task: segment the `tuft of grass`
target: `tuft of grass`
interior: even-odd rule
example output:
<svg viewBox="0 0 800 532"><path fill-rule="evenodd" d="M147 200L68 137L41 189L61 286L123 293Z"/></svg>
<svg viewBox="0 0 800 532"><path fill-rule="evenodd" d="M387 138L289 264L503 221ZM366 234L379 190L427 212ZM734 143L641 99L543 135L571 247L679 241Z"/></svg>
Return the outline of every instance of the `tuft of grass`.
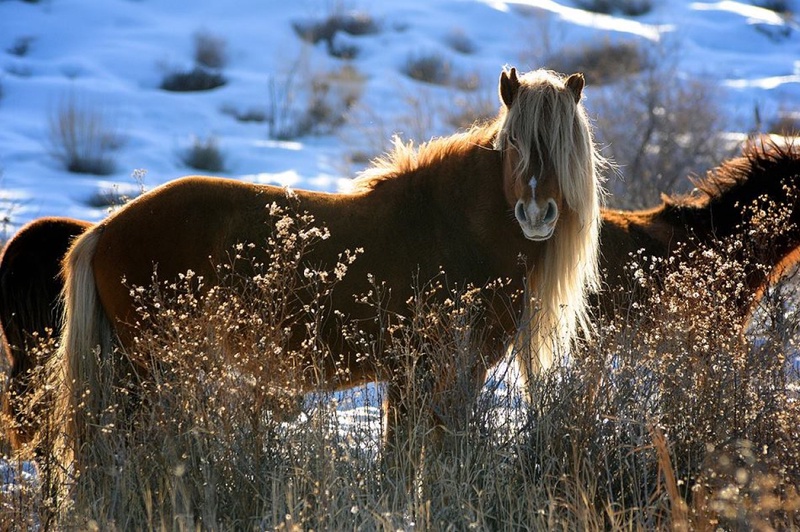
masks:
<svg viewBox="0 0 800 532"><path fill-rule="evenodd" d="M298 69L293 67L284 78L271 78L269 87L268 120L270 137L282 140L288 140L310 134L325 134L333 131L345 123L348 115L360 99L362 93L365 78L356 68L349 64L344 64L340 68L311 75L310 83L306 86L300 87L296 86ZM298 102L298 96L306 97Z"/></svg>
<svg viewBox="0 0 800 532"><path fill-rule="evenodd" d="M405 74L415 80L436 85L446 85L450 83L452 78L452 63L443 55L436 52L421 53L412 54L408 56L402 69Z"/></svg>
<svg viewBox="0 0 800 532"><path fill-rule="evenodd" d="M115 153L123 144L122 138L118 132L108 124L108 119L101 111L78 101L73 95L62 101L49 120L49 140L51 153L69 172L99 175L109 175L115 171L116 161Z"/></svg>
<svg viewBox="0 0 800 532"><path fill-rule="evenodd" d="M209 70L200 66L196 66L189 70L181 71L174 70L166 74L160 86L161 89L172 92L190 92L211 90L223 86L227 83L227 79L220 73Z"/></svg>
<svg viewBox="0 0 800 532"><path fill-rule="evenodd" d="M576 7L597 13L608 14L619 13L623 15L635 17L644 15L652 11L653 5L653 0L575 0Z"/></svg>
<svg viewBox="0 0 800 532"><path fill-rule="evenodd" d="M37 39L33 36L27 35L29 36L22 36L17 38L14 42L7 50L8 54L14 55L18 57L24 57L29 53L33 43Z"/></svg>
<svg viewBox="0 0 800 532"><path fill-rule="evenodd" d="M781 112L777 118L769 123L768 128L769 133L787 136L796 136L800 135L800 113Z"/></svg>
<svg viewBox="0 0 800 532"><path fill-rule="evenodd" d="M640 73L649 68L651 59L641 45L632 41L614 42L606 40L599 43L593 43L561 50L544 61L547 67L560 72L582 72L590 85L602 85L616 82L628 76Z"/></svg>
<svg viewBox="0 0 800 532"><path fill-rule="evenodd" d="M221 149L218 141L216 137L212 136L204 139L197 137L194 138L190 146L183 151L180 155L181 162L188 167L197 170L212 172L224 172L226 168L224 154Z"/></svg>
<svg viewBox="0 0 800 532"><path fill-rule="evenodd" d="M360 11L346 12L337 11L321 19L316 19L292 22L292 27L297 35L306 42L316 44L322 41L332 43L335 36L339 31L354 36L358 36L374 34L380 32L380 25L369 13Z"/></svg>
<svg viewBox="0 0 800 532"><path fill-rule="evenodd" d="M222 107L221 112L224 114L232 117L239 122L246 123L261 123L266 122L268 118L266 110L256 107L252 107L245 109L239 109L232 105L226 105Z"/></svg>
<svg viewBox="0 0 800 532"><path fill-rule="evenodd" d="M469 35L467 35L462 29L453 29L446 37L445 41L448 46L455 51L465 55L470 55L475 53L477 48L476 45Z"/></svg>
<svg viewBox="0 0 800 532"><path fill-rule="evenodd" d="M227 44L226 40L205 30L202 30L194 34L194 58L197 65L211 69L221 69L225 67L228 61Z"/></svg>
<svg viewBox="0 0 800 532"><path fill-rule="evenodd" d="M100 209L106 209L112 211L124 205L133 199L137 195L123 192L116 185L115 187L104 189L100 189L85 199L83 203L90 207Z"/></svg>

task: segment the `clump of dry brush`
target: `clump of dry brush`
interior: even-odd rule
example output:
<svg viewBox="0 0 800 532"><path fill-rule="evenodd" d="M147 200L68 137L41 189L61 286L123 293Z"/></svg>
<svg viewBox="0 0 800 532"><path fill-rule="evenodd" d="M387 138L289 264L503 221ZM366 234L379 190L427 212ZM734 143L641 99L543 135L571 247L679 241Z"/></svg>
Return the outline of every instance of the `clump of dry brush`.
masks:
<svg viewBox="0 0 800 532"><path fill-rule="evenodd" d="M132 288L140 304L141 332L134 348L110 362L107 409L96 422L103 430L84 450L87 466L74 481L71 510L57 517L58 526L95 525L101 528L245 529L438 528L519 529L788 529L800 527L800 408L797 402L797 288L792 274L763 294L750 327L743 329L739 302L744 293L745 266L731 258L759 239L731 240L660 262L640 257L631 272L643 288L618 316L598 317L598 337L577 349L568 360L526 383L527 401L514 391L513 353L488 380L476 403L469 369L475 361L474 321L483 310L479 290L448 291L445 278L420 287L404 318L381 313L381 284L363 298L391 328L381 356L403 359L409 412L391 468L384 459L379 416L381 389L363 401L360 417L345 418L317 364L329 354L317 338L318 322L326 317L326 296L357 254L355 250L330 272L296 270L306 250L326 234L309 219L276 213L282 221L269 248L275 260L267 265L250 260L246 243L231 252L231 264L221 266L218 285L199 296L197 285L212 282L187 273L179 282ZM289 303L298 290L313 291L316 303L304 309L305 339L299 351L286 346L287 329L298 321ZM371 339L359 336L358 324L342 322L343 334L372 357ZM0 517L22 513L23 499L2 492ZM454 389L437 389L437 374L461 371ZM317 391L298 401L297 383L312 380ZM233 275L232 263L249 260L252 276ZM435 428L432 418L446 423L448 429Z"/></svg>

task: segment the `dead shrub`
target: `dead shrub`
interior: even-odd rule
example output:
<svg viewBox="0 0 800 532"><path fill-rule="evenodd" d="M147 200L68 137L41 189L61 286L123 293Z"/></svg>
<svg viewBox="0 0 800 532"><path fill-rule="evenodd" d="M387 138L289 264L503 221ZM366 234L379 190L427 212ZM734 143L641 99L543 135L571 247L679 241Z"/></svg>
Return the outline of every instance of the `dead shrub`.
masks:
<svg viewBox="0 0 800 532"><path fill-rule="evenodd" d="M107 116L99 109L90 107L73 95L63 99L49 119L49 141L51 154L70 172L97 175L109 175L115 171L116 161L115 153L123 144L121 135L110 125Z"/></svg>
<svg viewBox="0 0 800 532"><path fill-rule="evenodd" d="M575 3L579 8L598 13L608 14L617 13L633 17L645 15L651 11L653 7L653 0L576 0Z"/></svg>
<svg viewBox="0 0 800 532"><path fill-rule="evenodd" d="M768 133L776 134L786 136L796 136L800 135L800 113L784 112L779 112L779 116L769 123L767 129Z"/></svg>
<svg viewBox="0 0 800 532"><path fill-rule="evenodd" d="M297 84L298 67L293 68L283 77L270 78L267 119L270 138L287 140L310 134L326 134L330 133L345 123L348 115L359 100L363 90L364 78L356 68L348 63L337 69L312 75L309 84L302 86ZM304 101L297 98L305 96Z"/></svg>
<svg viewBox="0 0 800 532"><path fill-rule="evenodd" d="M655 204L663 193L685 192L690 183L684 177L694 174L700 175L730 154L731 150L721 133L724 127L718 88L704 79L679 77L675 69L662 66L650 68L639 76L626 78L600 92L587 104L596 118L596 130L599 141L606 146L607 155L618 165L621 179L610 184L614 205L623 208L640 208Z"/></svg>
<svg viewBox="0 0 800 532"><path fill-rule="evenodd" d="M594 43L562 49L545 60L545 65L549 68L561 72L582 72L590 85L603 85L617 82L631 75L640 73L649 67L650 58L643 46L633 41L615 42L607 40L600 43Z"/></svg>
<svg viewBox="0 0 800 532"><path fill-rule="evenodd" d="M97 528L421 529L652 530L673 529L782 530L795 528L800 519L800 432L796 357L800 318L796 272L766 292L747 330L737 309L743 294L744 266L731 259L785 222L784 212L769 205L754 206L767 214L753 232L660 261L634 256L631 274L643 290L617 314L598 317L597 334L526 385L527 400L518 393L512 353L493 371L475 403L476 383L470 370L479 361L475 333L486 309L474 288L454 289L445 275L418 288L404 317L381 312L387 289L376 281L361 300L387 328L384 346L360 332L359 324L326 314L327 292L335 283L336 271L296 273L304 252L328 234L307 217L274 209L276 232L265 245L270 261L252 261L253 245L238 245L219 270L218 284L200 296L197 287L215 282L189 273L172 283L155 278L151 287L132 287L142 327L132 350L103 361L116 385L92 392L113 394L108 408L96 421L102 429L85 450L89 465L76 480L72 512L51 524L58 529L96 524ZM318 324L329 318L340 319L345 340L361 347L363 355L401 361L394 376L407 384L403 398L409 410L393 462L382 461L378 415L382 392L370 393L347 418L335 409L343 396L326 391L331 383L317 378L318 390L298 403L296 383L310 375L291 362L298 356L314 364L331 355L317 339ZM298 352L288 348L285 331L296 319L286 307L299 292L320 296L305 312L314 317ZM435 386L442 374L452 377L453 387ZM252 271L245 277L232 273L243 263ZM21 517L20 505L30 501L22 498L10 502ZM342 256L344 274L352 256ZM431 412L448 430L431 422Z"/></svg>
<svg viewBox="0 0 800 532"><path fill-rule="evenodd" d="M225 85L228 81L221 73L209 70L201 66L195 66L188 70L174 70L166 73L161 83L160 88L167 91L174 92L191 92L212 90Z"/></svg>
<svg viewBox="0 0 800 532"><path fill-rule="evenodd" d="M5 50L10 54L19 57L24 57L29 53L32 46L36 39L35 36L27 35L16 38L13 44Z"/></svg>
<svg viewBox="0 0 800 532"><path fill-rule="evenodd" d="M452 49L464 55L470 55L476 53L477 46L470 36L460 29L454 29L448 33L445 39L445 43Z"/></svg>
<svg viewBox="0 0 800 532"><path fill-rule="evenodd" d="M216 172L221 172L225 171L225 156L220 147L218 139L214 135L204 139L197 137L194 138L190 146L180 154L180 158L183 164L190 168L203 171Z"/></svg>
<svg viewBox="0 0 800 532"><path fill-rule="evenodd" d="M420 81L436 85L446 85L450 83L452 78L452 66L450 61L444 56L436 52L409 54L403 67L403 72L411 78Z"/></svg>
<svg viewBox="0 0 800 532"><path fill-rule="evenodd" d="M496 93L494 89L494 85L491 85L491 90L485 89L478 89L467 93L454 95L454 99L450 104L443 107L443 111L446 123L457 129L466 129L477 123L484 122L490 120L496 116L498 112L499 106Z"/></svg>
<svg viewBox="0 0 800 532"><path fill-rule="evenodd" d="M353 59L358 53L358 47L351 43L344 43L337 39L337 34L342 33L353 36L371 35L379 32L381 28L379 23L368 12L355 11L347 12L340 7L336 7L329 15L320 19L299 20L292 23L292 28L299 37L306 42L313 44L324 42L328 51L331 56L343 59Z"/></svg>
<svg viewBox="0 0 800 532"><path fill-rule="evenodd" d="M225 67L228 61L227 44L226 40L205 30L197 32L194 36L194 57L196 65L213 69L221 69Z"/></svg>

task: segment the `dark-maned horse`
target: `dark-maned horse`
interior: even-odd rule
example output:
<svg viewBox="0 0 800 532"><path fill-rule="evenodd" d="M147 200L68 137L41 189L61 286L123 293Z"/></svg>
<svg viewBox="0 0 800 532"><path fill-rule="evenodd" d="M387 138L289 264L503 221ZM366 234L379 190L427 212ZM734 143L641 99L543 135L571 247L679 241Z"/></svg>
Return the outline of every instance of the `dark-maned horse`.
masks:
<svg viewBox="0 0 800 532"><path fill-rule="evenodd" d="M581 74L564 77L548 71L534 71L519 77L514 69L501 73L499 91L503 106L496 120L461 134L429 142L416 149L398 143L393 152L365 174L350 193L295 192L290 198L284 189L215 178L190 177L171 182L137 198L79 237L65 258L65 323L53 366L61 369L57 420L66 423L64 460L71 462L82 443L92 437L84 416L100 411L92 402L99 372L96 351L100 345L100 359L111 356L112 342L128 348L133 343L138 315L131 286L151 286L155 266L160 281L174 280L189 270L210 282L238 243L265 243L273 233L270 204L309 213L331 235L309 249L299 268L331 270L345 250L362 250L325 300L330 315L320 321L318 337L331 353L321 366L328 373L344 362L350 372L324 375L330 387L349 387L373 380L387 380L386 411L387 433L404 414L401 398L405 384L395 377L391 361L364 360L342 337L341 323L332 313L360 322L367 334L379 339L388 334L374 322L374 308L356 302L354 296L369 293L372 279L385 284L390 294L382 303L386 311L407 316L415 286L445 273L449 284L482 287L501 278L503 288L485 291L487 312L482 322L474 376L481 377L487 366L498 361L520 324L537 323L530 333L533 345L520 365L531 370L548 363L556 344L568 344L585 315L588 290L596 288L601 195L598 167L602 160L595 150L587 115L580 101L584 82ZM287 341L291 349L304 338L305 322L289 330ZM253 251L255 260L268 264L271 259L257 244ZM307 295L298 292L296 305L300 315ZM313 384L301 375L296 386L307 389ZM311 366L311 360L291 360L301 368ZM271 375L256 374L256 378L268 383ZM536 301L518 294L534 292ZM452 383L440 382L436 385L445 389Z"/></svg>
<svg viewBox="0 0 800 532"><path fill-rule="evenodd" d="M646 275L657 280L667 272L669 258L673 256L680 265L695 251L737 237L741 239L741 244L730 248L730 259L740 266L744 275L742 288L736 296L732 310L744 325L752 313L753 307L766 287L800 259L800 147L791 142L781 145L766 138L748 143L740 156L727 161L694 182L696 190L689 195L665 196L660 206L640 211L604 210L601 237L601 274L604 280L604 286L598 301L604 316L630 312L632 302L646 302L647 293L640 288L630 264L635 260L642 266L642 257L656 257L658 264L655 271L647 271ZM780 225L766 227L767 222Z"/></svg>
<svg viewBox="0 0 800 532"><path fill-rule="evenodd" d="M49 217L34 221L21 228L5 246L0 257L0 343L8 363L8 376L2 400L6 431L13 448L18 449L30 442L39 424L35 417L24 415L25 405L30 393L32 371L43 362L35 354L41 343L51 335L56 336L61 322L59 295L63 287L63 281L60 275L61 262L73 240L91 226L89 222L59 217Z"/></svg>

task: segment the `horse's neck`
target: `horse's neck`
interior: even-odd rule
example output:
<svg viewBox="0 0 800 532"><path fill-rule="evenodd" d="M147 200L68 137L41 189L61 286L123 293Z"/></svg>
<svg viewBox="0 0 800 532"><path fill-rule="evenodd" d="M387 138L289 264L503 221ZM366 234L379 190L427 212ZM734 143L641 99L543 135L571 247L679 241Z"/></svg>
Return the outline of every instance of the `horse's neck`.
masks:
<svg viewBox="0 0 800 532"><path fill-rule="evenodd" d="M517 270L519 254L527 252L528 242L522 236L521 230L514 220L512 208L508 205L503 191L502 160L501 154L487 145L475 145L465 148L462 152L443 158L439 163L419 170L414 188L424 191L430 204L431 216L440 216L440 221L447 225L454 239L468 240L474 253L484 259L486 266L499 276L511 275Z"/></svg>

